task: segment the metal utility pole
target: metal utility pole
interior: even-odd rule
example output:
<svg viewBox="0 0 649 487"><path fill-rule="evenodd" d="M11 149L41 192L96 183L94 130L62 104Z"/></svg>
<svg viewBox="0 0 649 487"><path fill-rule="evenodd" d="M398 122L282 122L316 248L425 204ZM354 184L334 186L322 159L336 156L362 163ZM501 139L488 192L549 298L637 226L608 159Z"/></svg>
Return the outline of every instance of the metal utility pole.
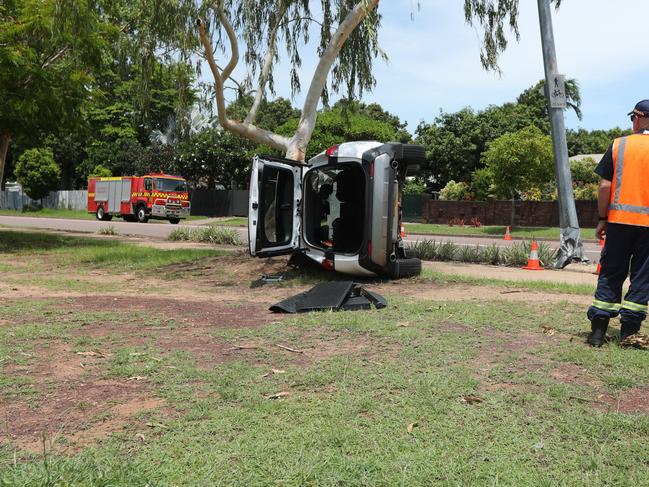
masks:
<svg viewBox="0 0 649 487"><path fill-rule="evenodd" d="M545 74L545 89L548 100L548 108L550 117L558 192L558 204L559 208L561 233L560 238L560 247L554 264L554 268L563 268L573 261L581 262L587 261L580 238L580 232L574 198L571 175L569 166L564 117L563 111L566 107L565 77L558 74L557 61L551 15L550 0L538 0L538 5Z"/></svg>

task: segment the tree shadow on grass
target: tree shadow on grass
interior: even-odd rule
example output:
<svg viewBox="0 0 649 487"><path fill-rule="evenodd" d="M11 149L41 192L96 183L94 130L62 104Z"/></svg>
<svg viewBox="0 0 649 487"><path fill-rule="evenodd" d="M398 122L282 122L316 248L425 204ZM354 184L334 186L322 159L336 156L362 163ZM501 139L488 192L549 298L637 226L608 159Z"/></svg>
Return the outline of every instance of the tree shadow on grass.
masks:
<svg viewBox="0 0 649 487"><path fill-rule="evenodd" d="M76 237L33 232L7 231L0 230L0 253L19 253L27 251L52 250L63 248L68 249L76 247L85 247L108 248L119 246L120 242L110 240Z"/></svg>

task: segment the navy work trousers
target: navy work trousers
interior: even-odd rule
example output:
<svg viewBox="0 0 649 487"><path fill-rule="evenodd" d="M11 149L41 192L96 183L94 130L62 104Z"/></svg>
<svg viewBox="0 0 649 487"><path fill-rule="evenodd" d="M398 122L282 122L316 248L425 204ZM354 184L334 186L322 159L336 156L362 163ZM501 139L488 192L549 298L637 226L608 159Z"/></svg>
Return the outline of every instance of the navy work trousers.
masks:
<svg viewBox="0 0 649 487"><path fill-rule="evenodd" d="M601 257L601 268L594 300L588 311L588 316L590 320L601 317L616 317L619 313L622 323L632 328L639 329L640 325L647 315L647 304L649 300L649 227L609 223L606 230L606 238ZM631 283L628 291L622 301L623 285L629 273Z"/></svg>

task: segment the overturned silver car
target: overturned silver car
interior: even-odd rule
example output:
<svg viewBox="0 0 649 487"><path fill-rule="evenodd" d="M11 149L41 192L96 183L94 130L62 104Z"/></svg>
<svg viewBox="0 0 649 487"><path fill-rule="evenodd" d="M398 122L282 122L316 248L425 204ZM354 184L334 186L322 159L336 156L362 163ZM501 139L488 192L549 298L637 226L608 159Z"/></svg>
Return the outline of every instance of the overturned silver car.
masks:
<svg viewBox="0 0 649 487"><path fill-rule="evenodd" d="M258 156L254 158L251 176L249 202L249 242L251 256L265 257L296 253L302 253L326 269L357 276L384 276L396 278L418 275L421 271L421 260L409 255L401 237L401 198L400 185L408 174L417 169L426 160L423 148L418 145L364 141L345 143L331 147L304 164L281 158Z"/></svg>

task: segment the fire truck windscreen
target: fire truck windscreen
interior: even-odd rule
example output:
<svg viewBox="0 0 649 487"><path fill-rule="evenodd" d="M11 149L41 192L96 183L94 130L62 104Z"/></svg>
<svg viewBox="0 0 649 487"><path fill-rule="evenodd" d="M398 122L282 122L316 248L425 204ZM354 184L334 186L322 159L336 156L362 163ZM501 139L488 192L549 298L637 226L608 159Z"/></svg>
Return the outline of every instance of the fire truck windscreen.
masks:
<svg viewBox="0 0 649 487"><path fill-rule="evenodd" d="M160 191L175 192L187 192L187 185L186 181L182 180L174 179L158 178L154 178L155 189Z"/></svg>

